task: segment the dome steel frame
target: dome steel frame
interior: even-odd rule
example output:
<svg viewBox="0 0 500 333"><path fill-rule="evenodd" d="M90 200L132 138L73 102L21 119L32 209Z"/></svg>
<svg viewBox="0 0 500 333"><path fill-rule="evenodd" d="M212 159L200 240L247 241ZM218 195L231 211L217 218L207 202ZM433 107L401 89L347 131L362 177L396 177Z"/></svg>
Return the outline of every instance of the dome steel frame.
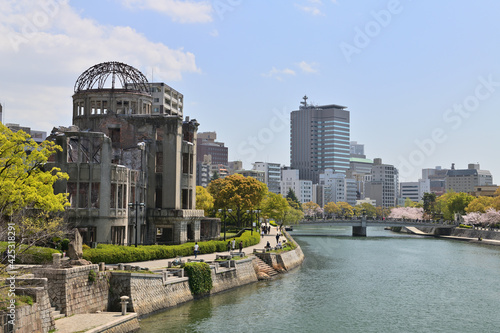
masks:
<svg viewBox="0 0 500 333"><path fill-rule="evenodd" d="M105 62L93 66L88 69L79 76L74 87L74 92L76 93L88 90L103 89L120 89L138 91L142 93L150 94L148 86L148 81L145 75L135 68L126 64L119 62ZM111 75L111 88L106 88L105 85ZM117 79L123 88L115 88L115 83Z"/></svg>

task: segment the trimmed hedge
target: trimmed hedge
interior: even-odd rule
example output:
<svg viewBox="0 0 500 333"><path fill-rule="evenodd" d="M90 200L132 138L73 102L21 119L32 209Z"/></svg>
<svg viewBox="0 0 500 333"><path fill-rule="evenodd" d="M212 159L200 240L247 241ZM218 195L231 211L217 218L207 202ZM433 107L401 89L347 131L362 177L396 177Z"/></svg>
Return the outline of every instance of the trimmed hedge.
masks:
<svg viewBox="0 0 500 333"><path fill-rule="evenodd" d="M177 245L142 245L137 247L129 246L112 245L104 244L98 244L96 249L83 249L83 258L94 263L104 262L107 264L111 264L135 262L153 260L174 258L178 256L188 256L193 255L194 242ZM227 251L227 241L208 241L204 242L198 242L200 254L204 254ZM236 238L236 244L242 241L244 247L255 245L260 242L260 236L258 232L254 232L252 236L250 231L246 231L241 237Z"/></svg>
<svg viewBox="0 0 500 333"><path fill-rule="evenodd" d="M209 293L213 286L211 275L211 271L210 267L207 263L203 262L189 262L184 265L184 270L186 274L189 278L189 286L192 294L197 295L201 295Z"/></svg>
<svg viewBox="0 0 500 333"><path fill-rule="evenodd" d="M41 247L34 246L30 248L25 252L23 252L27 246L23 244L16 250L16 257L15 264L46 264L51 263L53 259L52 256L53 253L60 253L60 251L51 248ZM2 253L6 250L8 243L6 242L0 242L0 253Z"/></svg>

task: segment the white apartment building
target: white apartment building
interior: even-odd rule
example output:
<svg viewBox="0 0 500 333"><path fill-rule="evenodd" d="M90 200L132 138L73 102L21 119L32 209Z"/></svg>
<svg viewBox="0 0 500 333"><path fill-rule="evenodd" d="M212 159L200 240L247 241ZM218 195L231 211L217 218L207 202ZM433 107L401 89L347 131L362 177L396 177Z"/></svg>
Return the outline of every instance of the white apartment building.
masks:
<svg viewBox="0 0 500 333"><path fill-rule="evenodd" d="M430 184L430 179L421 179L416 182L400 182L400 196L404 201L408 198L413 201L418 202L422 200L424 193L431 193Z"/></svg>
<svg viewBox="0 0 500 333"><path fill-rule="evenodd" d="M333 169L325 169L324 172L319 174L319 185L323 185L323 200L325 204L329 202L346 202L353 206L356 204L357 192L357 183L355 179L346 178L345 174L335 173L334 174Z"/></svg>
<svg viewBox="0 0 500 333"><path fill-rule="evenodd" d="M253 170L261 171L265 172L264 182L268 187L268 191L276 194L280 194L281 171L281 167L279 163L255 162L253 165Z"/></svg>
<svg viewBox="0 0 500 333"><path fill-rule="evenodd" d="M281 172L281 182L280 186L281 190L281 194L284 198L288 193L290 189L292 189L301 203L309 202L313 200L313 186L312 181L299 179L299 170L293 169L282 169Z"/></svg>

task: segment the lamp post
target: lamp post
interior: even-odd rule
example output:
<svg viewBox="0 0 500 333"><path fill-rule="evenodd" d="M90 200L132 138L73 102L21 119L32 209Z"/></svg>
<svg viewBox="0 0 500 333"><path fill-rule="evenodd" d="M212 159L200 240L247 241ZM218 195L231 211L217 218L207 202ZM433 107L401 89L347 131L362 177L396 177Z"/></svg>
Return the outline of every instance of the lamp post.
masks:
<svg viewBox="0 0 500 333"><path fill-rule="evenodd" d="M135 209L135 247L139 246L138 245L138 212L139 208L142 210L144 206L144 203L140 203L137 201L134 203L129 203L128 205L130 209Z"/></svg>
<svg viewBox="0 0 500 333"><path fill-rule="evenodd" d="M224 212L224 216L223 220L224 224L224 241L226 241L226 215L227 217L226 213L226 209L218 209L219 214L220 213ZM231 213L232 211L232 209L227 209L227 212Z"/></svg>
<svg viewBox="0 0 500 333"><path fill-rule="evenodd" d="M262 211L258 209L257 210L253 210L253 213L256 214L256 231L258 231L257 227L258 228L260 228L259 221L259 213Z"/></svg>

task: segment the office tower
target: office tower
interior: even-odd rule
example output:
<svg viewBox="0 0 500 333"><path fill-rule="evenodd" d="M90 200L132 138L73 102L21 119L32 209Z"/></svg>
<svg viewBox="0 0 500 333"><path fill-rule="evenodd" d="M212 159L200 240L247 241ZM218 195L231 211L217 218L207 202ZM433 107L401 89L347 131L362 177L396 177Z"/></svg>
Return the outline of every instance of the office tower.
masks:
<svg viewBox="0 0 500 333"><path fill-rule="evenodd" d="M291 112L291 168L299 170L300 179L310 180L314 183L318 183L320 173L327 168L331 169L336 173L345 173L349 167L350 153L350 114L346 107L332 104L322 106L307 104L307 96L304 96L304 100L298 110Z"/></svg>

